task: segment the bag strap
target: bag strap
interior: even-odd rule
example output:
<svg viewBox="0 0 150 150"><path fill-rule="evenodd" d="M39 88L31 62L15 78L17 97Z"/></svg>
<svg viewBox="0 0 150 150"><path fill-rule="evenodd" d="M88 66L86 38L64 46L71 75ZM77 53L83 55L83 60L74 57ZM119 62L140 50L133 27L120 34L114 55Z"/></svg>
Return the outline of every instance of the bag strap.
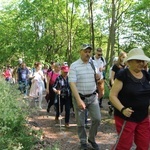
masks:
<svg viewBox="0 0 150 150"><path fill-rule="evenodd" d="M96 85L97 85L96 72L96 70L92 59L90 62L89 60L89 62L91 66L94 71L94 76Z"/></svg>

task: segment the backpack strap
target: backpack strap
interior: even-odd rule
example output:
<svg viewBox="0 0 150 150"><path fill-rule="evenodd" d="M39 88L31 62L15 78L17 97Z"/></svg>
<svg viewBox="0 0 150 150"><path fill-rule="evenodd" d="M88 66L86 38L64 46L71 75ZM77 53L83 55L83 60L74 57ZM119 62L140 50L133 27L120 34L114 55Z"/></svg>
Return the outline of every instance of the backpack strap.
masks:
<svg viewBox="0 0 150 150"><path fill-rule="evenodd" d="M96 70L92 59L90 62L89 60L89 62L91 66L94 71L94 76L96 85L97 85L96 72Z"/></svg>
<svg viewBox="0 0 150 150"><path fill-rule="evenodd" d="M101 59L104 63L104 58L102 57L101 58Z"/></svg>

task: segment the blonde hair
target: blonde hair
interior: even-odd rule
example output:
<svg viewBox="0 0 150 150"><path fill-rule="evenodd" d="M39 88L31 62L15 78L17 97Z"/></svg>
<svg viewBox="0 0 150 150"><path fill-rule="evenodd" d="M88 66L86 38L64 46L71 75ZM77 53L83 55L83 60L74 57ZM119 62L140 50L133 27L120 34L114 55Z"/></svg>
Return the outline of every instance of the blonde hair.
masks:
<svg viewBox="0 0 150 150"><path fill-rule="evenodd" d="M119 66L122 62L121 58L122 56L128 54L126 52L122 51L121 51L118 56L118 61L117 59L116 65Z"/></svg>

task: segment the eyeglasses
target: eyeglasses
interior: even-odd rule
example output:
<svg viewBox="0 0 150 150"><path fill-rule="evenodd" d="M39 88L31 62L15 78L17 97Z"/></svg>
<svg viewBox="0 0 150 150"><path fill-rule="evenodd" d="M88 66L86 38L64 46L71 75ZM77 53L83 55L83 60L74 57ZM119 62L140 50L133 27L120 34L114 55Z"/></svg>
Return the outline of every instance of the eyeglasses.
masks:
<svg viewBox="0 0 150 150"><path fill-rule="evenodd" d="M135 59L136 63L142 63L140 62L145 63L145 61L143 60L136 60Z"/></svg>

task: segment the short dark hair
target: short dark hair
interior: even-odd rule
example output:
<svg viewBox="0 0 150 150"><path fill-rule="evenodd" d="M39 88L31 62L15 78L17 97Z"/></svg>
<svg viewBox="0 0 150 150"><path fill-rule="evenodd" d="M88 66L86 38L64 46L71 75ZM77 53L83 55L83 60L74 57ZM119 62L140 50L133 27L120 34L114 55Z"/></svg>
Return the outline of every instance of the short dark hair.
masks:
<svg viewBox="0 0 150 150"><path fill-rule="evenodd" d="M98 52L102 52L102 48L97 48L96 51Z"/></svg>

